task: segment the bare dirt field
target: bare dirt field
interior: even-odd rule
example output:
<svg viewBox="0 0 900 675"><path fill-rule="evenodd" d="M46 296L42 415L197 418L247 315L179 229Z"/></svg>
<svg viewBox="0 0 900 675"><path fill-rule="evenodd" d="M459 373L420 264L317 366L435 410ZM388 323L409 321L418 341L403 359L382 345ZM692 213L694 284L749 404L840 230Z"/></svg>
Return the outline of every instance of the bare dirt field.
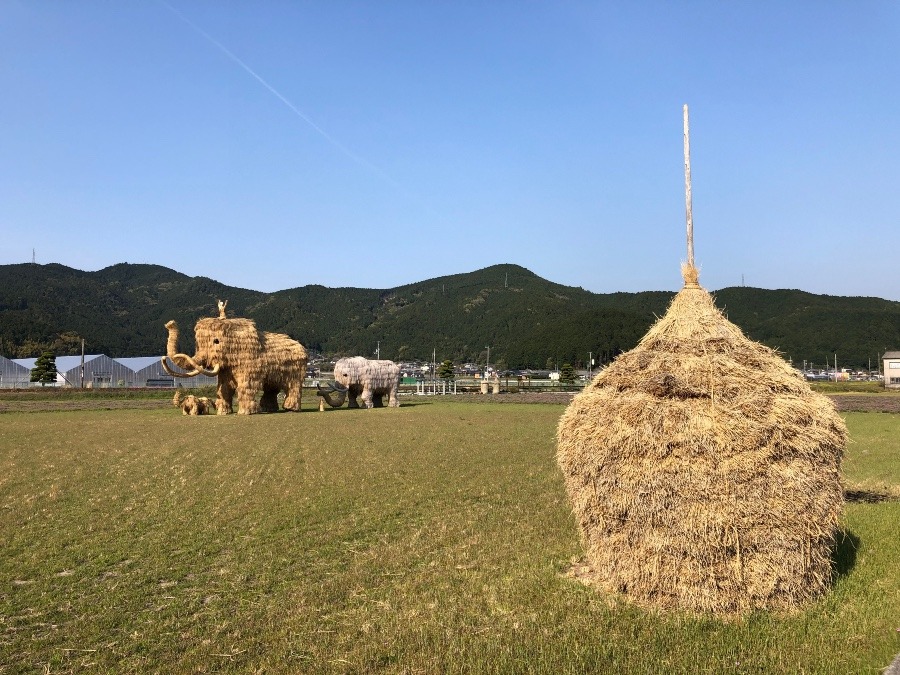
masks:
<svg viewBox="0 0 900 675"><path fill-rule="evenodd" d="M845 412L883 412L900 413L900 396L892 394L837 394L828 396L834 401L838 411ZM545 392L537 393L467 394L455 395L451 400L478 403L540 403L567 404L575 394L571 392Z"/></svg>
<svg viewBox="0 0 900 675"><path fill-rule="evenodd" d="M8 398L0 401L0 413L13 412L42 412L88 410L150 409L158 409L166 407L173 407L170 399L114 399L92 398L79 398L55 400L50 399Z"/></svg>
<svg viewBox="0 0 900 675"><path fill-rule="evenodd" d="M881 412L896 413L900 412L900 396L887 394L883 395L874 394L868 395L838 395L829 396L835 403L838 411L845 412Z"/></svg>

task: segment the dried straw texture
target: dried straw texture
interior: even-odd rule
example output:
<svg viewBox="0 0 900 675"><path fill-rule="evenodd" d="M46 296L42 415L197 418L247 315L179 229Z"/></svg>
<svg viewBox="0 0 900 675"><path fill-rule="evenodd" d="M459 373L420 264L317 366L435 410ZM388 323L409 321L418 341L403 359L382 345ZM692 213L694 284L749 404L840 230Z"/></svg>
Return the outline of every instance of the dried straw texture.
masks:
<svg viewBox="0 0 900 675"><path fill-rule="evenodd" d="M829 399L812 391L802 377L771 349L751 341L716 308L710 295L685 275L686 286L635 349L620 356L575 397L559 422L557 457L580 528L591 583L647 607L734 615L755 609L790 610L819 595L829 587L832 573L831 554L843 506L840 464L847 437L846 427Z"/></svg>
<svg viewBox="0 0 900 675"><path fill-rule="evenodd" d="M253 320L240 318L206 318L198 321L195 329L198 363L211 365L220 364L217 406L220 412L231 412L232 398L237 394L239 414L278 411L277 395L281 391L285 391L284 410L300 411L303 384L308 358L306 351L300 343L283 334L258 331ZM258 404L255 396L263 393Z"/></svg>
<svg viewBox="0 0 900 675"><path fill-rule="evenodd" d="M353 408L359 407L356 398L361 396L365 408L383 407L382 399L385 394L389 397L388 406L399 407L397 396L399 387L399 366L390 360L371 360L358 356L339 359L335 364L334 375L335 380L348 389L347 396L349 400L348 407Z"/></svg>
<svg viewBox="0 0 900 675"><path fill-rule="evenodd" d="M192 394L184 396L182 391L178 389L173 398L173 405L178 408L182 408L182 415L205 415L211 412L213 405L207 397L198 397Z"/></svg>
<svg viewBox="0 0 900 675"><path fill-rule="evenodd" d="M308 358L305 348L287 335L258 331L253 320L242 318L202 318L195 325L197 352L193 357L177 353L178 328L174 321L168 322L169 337L167 345L167 357L180 367L193 369L187 375L195 375L208 369L215 369L218 380L216 407L218 414L230 414L233 410L233 399L237 395L239 415L278 411L278 392L285 392L284 410L299 411L301 407L302 385L305 377Z"/></svg>

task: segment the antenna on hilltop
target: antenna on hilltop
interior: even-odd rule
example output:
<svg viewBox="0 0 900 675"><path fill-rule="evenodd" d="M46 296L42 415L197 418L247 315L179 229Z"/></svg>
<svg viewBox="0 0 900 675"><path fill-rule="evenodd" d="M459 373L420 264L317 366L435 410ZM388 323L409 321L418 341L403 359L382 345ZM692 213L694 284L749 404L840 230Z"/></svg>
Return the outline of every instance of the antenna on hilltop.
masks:
<svg viewBox="0 0 900 675"><path fill-rule="evenodd" d="M32 259L32 264L36 264L36 253L34 248L33 247L32 254L33 252Z"/></svg>

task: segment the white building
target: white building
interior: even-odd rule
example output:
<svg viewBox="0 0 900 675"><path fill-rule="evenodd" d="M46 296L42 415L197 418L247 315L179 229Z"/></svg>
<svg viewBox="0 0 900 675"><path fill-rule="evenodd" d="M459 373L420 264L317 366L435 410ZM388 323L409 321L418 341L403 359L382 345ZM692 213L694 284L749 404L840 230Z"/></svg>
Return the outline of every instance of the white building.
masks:
<svg viewBox="0 0 900 675"><path fill-rule="evenodd" d="M132 373L130 386L143 387L149 386L154 387L174 387L174 381L172 376L164 372L161 365L161 357L149 356L147 357L135 357L115 358L114 360L129 369Z"/></svg>
<svg viewBox="0 0 900 675"><path fill-rule="evenodd" d="M150 357L130 357L113 359L133 371L133 383L127 386L142 387L183 387L188 388L217 385L217 378L201 375L194 377L175 377L165 372L161 363L162 356L154 356Z"/></svg>
<svg viewBox="0 0 900 675"><path fill-rule="evenodd" d="M30 380L31 370L13 360L0 356L0 388L23 388L31 386Z"/></svg>
<svg viewBox="0 0 900 675"><path fill-rule="evenodd" d="M883 353L883 363L884 383L886 388L900 388L900 351L892 351Z"/></svg>
<svg viewBox="0 0 900 675"><path fill-rule="evenodd" d="M55 361L57 372L57 386L68 386L76 388L105 388L119 386L132 386L127 383L133 380L134 373L123 365L118 363L106 355L84 355L84 370L82 374L82 359L81 355L71 356L56 356ZM31 370L36 362L36 358L16 359L15 362Z"/></svg>
<svg viewBox="0 0 900 675"><path fill-rule="evenodd" d="M192 377L174 377L163 370L161 363L162 356L111 358L102 354L84 355L84 371L82 375L82 359L81 355L56 357L57 379L53 386L80 388L142 387L177 387L192 388L217 385L217 378L203 375ZM15 359L10 360L0 356L0 388L23 388L37 385L30 382L31 371L35 365L37 358Z"/></svg>

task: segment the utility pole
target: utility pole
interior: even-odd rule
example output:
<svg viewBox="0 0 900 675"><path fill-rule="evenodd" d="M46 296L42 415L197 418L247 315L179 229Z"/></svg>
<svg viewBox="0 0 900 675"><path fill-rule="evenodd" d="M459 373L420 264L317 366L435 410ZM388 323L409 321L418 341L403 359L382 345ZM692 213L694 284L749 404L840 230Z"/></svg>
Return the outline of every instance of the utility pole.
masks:
<svg viewBox="0 0 900 675"><path fill-rule="evenodd" d="M489 364L490 352L490 347L488 346L486 347L487 351L487 356L485 372L485 377L489 376L488 375Z"/></svg>

